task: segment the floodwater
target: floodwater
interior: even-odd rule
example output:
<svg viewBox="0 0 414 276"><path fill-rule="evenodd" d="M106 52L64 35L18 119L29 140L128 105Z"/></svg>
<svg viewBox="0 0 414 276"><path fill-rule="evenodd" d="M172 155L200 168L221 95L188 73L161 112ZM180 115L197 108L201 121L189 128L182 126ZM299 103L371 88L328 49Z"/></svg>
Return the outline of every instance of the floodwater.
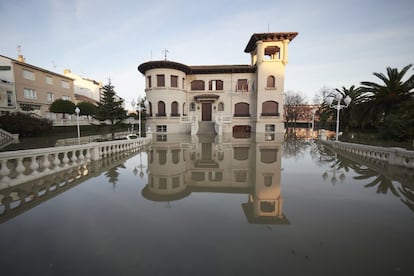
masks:
<svg viewBox="0 0 414 276"><path fill-rule="evenodd" d="M175 136L165 135L155 137L153 144L145 153L115 156L68 171L17 186L0 190L0 261L1 275L414 275L414 171L365 163L352 156L344 156L310 140L282 138L262 135L256 137L232 138Z"/></svg>

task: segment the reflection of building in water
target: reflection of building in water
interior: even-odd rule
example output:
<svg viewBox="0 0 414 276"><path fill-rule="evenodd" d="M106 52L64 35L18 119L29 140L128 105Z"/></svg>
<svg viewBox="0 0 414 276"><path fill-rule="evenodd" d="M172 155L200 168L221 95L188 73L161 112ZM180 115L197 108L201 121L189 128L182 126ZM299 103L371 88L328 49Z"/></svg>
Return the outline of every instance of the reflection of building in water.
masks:
<svg viewBox="0 0 414 276"><path fill-rule="evenodd" d="M271 223L285 224L289 223L282 211L282 199L280 187L282 138L271 141L266 141L266 137L258 134L257 138L239 139L230 138L223 142L218 143L218 136L198 136L194 137L178 135L168 135L168 141L153 142L152 147L149 152L149 165L148 185L143 189L142 193L145 198L155 201L174 201L185 197L194 192L239 193L248 194L248 201L241 205L250 223Z"/></svg>

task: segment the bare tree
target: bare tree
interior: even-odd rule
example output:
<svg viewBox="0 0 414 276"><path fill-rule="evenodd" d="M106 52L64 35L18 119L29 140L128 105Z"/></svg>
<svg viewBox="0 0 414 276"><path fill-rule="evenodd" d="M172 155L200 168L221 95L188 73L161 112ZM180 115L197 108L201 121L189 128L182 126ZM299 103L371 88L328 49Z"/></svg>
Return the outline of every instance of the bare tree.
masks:
<svg viewBox="0 0 414 276"><path fill-rule="evenodd" d="M287 128L290 122L294 122L294 129L296 126L296 121L303 111L303 108L300 108L300 106L306 104L305 99L305 98L300 92L288 91L287 91L285 95L285 100L284 115L286 122Z"/></svg>

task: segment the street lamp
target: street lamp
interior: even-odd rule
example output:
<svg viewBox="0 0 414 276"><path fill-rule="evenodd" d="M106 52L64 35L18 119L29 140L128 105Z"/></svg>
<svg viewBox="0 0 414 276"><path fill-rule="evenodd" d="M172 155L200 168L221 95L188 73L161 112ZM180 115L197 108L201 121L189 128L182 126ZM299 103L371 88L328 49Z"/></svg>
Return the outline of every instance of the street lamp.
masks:
<svg viewBox="0 0 414 276"><path fill-rule="evenodd" d="M138 120L139 124L138 129L138 137L142 138L141 137L141 98L139 95L138 98L137 108L138 116Z"/></svg>
<svg viewBox="0 0 414 276"><path fill-rule="evenodd" d="M135 110L135 104L136 104L134 100L133 98L131 102L132 110ZM133 122L131 127L132 129L131 130L133 134L134 131L134 125Z"/></svg>
<svg viewBox="0 0 414 276"><path fill-rule="evenodd" d="M339 127L339 114L341 109L348 107L351 102L351 98L348 96L347 95L344 99L343 96L343 94L338 92L334 95L330 95L326 98L325 102L329 105L330 108L336 108L337 110L336 129L336 141L338 141ZM342 100L344 104L340 104ZM336 101L336 104L333 103Z"/></svg>
<svg viewBox="0 0 414 276"><path fill-rule="evenodd" d="M76 105L75 112L77 115L77 129L78 141L79 146L80 144L80 131L79 122L79 118L80 108L77 106Z"/></svg>

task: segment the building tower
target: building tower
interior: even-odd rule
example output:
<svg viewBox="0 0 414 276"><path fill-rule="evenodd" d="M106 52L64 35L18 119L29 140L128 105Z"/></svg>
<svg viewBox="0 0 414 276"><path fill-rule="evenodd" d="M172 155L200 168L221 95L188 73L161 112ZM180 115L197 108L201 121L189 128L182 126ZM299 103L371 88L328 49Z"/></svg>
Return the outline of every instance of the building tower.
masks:
<svg viewBox="0 0 414 276"><path fill-rule="evenodd" d="M288 44L297 36L297 32L281 33L257 33L252 35L245 49L245 53L250 53L251 57L251 65L256 67L256 111L254 116L256 117L256 133L271 132L283 132L284 128L283 110L284 102L284 89L285 67L288 62Z"/></svg>

